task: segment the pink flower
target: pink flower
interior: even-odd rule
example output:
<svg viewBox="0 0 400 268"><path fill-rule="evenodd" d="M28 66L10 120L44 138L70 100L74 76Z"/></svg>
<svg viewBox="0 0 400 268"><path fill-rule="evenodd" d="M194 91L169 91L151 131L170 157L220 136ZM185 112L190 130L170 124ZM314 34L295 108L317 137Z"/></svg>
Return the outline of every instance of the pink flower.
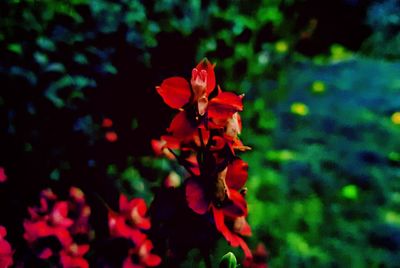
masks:
<svg viewBox="0 0 400 268"><path fill-rule="evenodd" d="M6 181L7 179L7 175L5 173L5 169L2 167L0 167L0 183L2 183Z"/></svg>
<svg viewBox="0 0 400 268"><path fill-rule="evenodd" d="M88 267L88 262L82 257L89 249L89 245L76 244L75 235L79 234L89 236L90 229L88 222L90 214L90 209L85 202L85 197L83 193L79 188L70 187L70 200L64 201L58 201L58 197L49 189L43 190L41 194L39 206L27 208L31 219L25 219L24 224L25 231L24 236L25 239L31 247L35 248L39 239L54 237L61 243L61 250L46 244L44 248L36 249L38 258L43 259L48 259L54 255L60 256L60 262L63 268L70 267L70 268L81 267Z"/></svg>
<svg viewBox="0 0 400 268"><path fill-rule="evenodd" d="M4 227L0 225L0 267L2 268L6 268L11 266L12 264L13 266L13 257L12 259L13 252L11 246L8 241L5 240L5 237L7 234L5 227Z"/></svg>

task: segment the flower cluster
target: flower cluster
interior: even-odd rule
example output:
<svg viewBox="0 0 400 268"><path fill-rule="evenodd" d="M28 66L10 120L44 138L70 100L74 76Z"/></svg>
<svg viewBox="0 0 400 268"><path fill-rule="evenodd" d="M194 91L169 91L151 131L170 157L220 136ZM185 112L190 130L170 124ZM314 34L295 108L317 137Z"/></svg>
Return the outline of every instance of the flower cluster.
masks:
<svg viewBox="0 0 400 268"><path fill-rule="evenodd" d="M126 238L131 244L128 255L124 261L123 266L125 268L132 268L151 267L158 266L161 261L160 257L151 253L153 246L152 242L147 239L147 235L142 231L150 229L151 224L149 219L146 217L147 207L143 199L137 198L130 200L129 201L125 195L121 194L119 201L119 212L109 210L108 223L111 237L116 238Z"/></svg>
<svg viewBox="0 0 400 268"><path fill-rule="evenodd" d="M185 192L187 204L195 213L203 215L211 215L216 228L233 247L240 246L244 251L246 257L251 259L251 252L241 236L251 236L251 230L246 220L247 212L247 204L245 198L246 190L244 186L247 180L248 164L238 157L237 151L244 151L250 149L241 142L238 136L242 128L239 112L243 110L242 95L237 95L231 92L227 92L216 86L214 66L205 58L193 69L190 83L181 77L172 77L164 80L156 90L167 105L179 111L170 124L167 135L162 136L160 140L151 142L157 155L163 154L170 158L172 154L181 165L185 167L190 175L185 181Z"/></svg>
<svg viewBox="0 0 400 268"><path fill-rule="evenodd" d="M5 237L7 234L5 227L4 227L0 225L0 267L4 268L11 267L9 266L13 265L13 257L12 259L13 252L11 246L9 242L5 240Z"/></svg>
<svg viewBox="0 0 400 268"><path fill-rule="evenodd" d="M89 251L89 244L81 242L84 235L88 241L90 228L88 223L90 214L90 207L86 204L84 194L79 188L71 187L69 192L70 198L68 201L59 201L57 196L49 189L43 190L40 195L40 201L39 206L27 208L31 218L24 220L24 238L36 253L38 258L43 259L57 259L62 267L81 267L79 268L89 267L88 263L84 256Z"/></svg>

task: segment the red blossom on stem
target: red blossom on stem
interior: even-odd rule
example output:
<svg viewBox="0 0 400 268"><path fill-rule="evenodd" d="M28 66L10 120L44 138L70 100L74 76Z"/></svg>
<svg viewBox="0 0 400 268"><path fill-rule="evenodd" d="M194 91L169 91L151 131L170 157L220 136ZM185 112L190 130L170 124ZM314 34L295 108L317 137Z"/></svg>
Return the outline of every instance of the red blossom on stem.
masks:
<svg viewBox="0 0 400 268"><path fill-rule="evenodd" d="M109 211L108 223L111 237L117 238L121 237L129 240L133 243L133 247L129 251L128 255L123 264L123 268L141 268L158 266L161 262L161 258L151 252L153 245L151 241L147 239L147 235L142 231L150 229L150 220L146 217L147 211L147 206L143 199L139 198L135 198L129 201L125 195L121 194L119 201L119 212Z"/></svg>
<svg viewBox="0 0 400 268"><path fill-rule="evenodd" d="M201 215L207 214L212 216L216 228L233 247L241 246L247 259L253 255L241 236L251 236L251 230L246 220L247 212L247 204L245 198L246 190L244 186L248 177L247 170L249 165L235 155L237 150L244 151L251 148L242 144L239 138L242 128L239 112L243 110L243 95L237 95L231 92L222 91L220 87L216 88L214 66L205 58L193 69L190 84L182 77L174 77L166 79L156 89L167 105L180 111L173 119L167 131L169 134L162 137L160 141L152 141L153 149L157 155L173 154L180 164L184 166L190 175L185 184L185 192L188 205L193 211Z"/></svg>

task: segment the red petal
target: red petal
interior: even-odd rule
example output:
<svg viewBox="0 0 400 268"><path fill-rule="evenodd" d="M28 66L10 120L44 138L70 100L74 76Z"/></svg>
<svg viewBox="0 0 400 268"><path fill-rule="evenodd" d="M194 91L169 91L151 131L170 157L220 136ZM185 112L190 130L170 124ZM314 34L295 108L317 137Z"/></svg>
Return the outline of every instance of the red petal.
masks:
<svg viewBox="0 0 400 268"><path fill-rule="evenodd" d="M9 251L1 252L0 253L0 267L5 268L11 267L13 263L12 254L13 256L13 254L11 250L11 246ZM4 245L8 245L8 242L4 241L5 240L0 240L0 251L2 247L3 248L8 247Z"/></svg>
<svg viewBox="0 0 400 268"><path fill-rule="evenodd" d="M13 256L13 251L9 242L5 240L0 237L0 267L3 268L11 267L12 263L13 265L13 261L12 254Z"/></svg>
<svg viewBox="0 0 400 268"><path fill-rule="evenodd" d="M67 217L68 211L68 203L65 201L60 201L55 204L53 209L53 213L56 212L60 214L61 216L66 217Z"/></svg>
<svg viewBox="0 0 400 268"><path fill-rule="evenodd" d="M71 235L68 230L63 227L55 227L57 228L52 228L52 232L51 235L53 235L57 237L63 246L67 246L71 244L73 240L72 239Z"/></svg>
<svg viewBox="0 0 400 268"><path fill-rule="evenodd" d="M234 247L240 246L243 250L246 257L247 258L252 258L252 255L250 250L246 243L242 238L235 234L230 231L225 224L224 219L224 214L221 210L216 208L213 205L212 207L217 230L220 231L227 241Z"/></svg>
<svg viewBox="0 0 400 268"><path fill-rule="evenodd" d="M226 121L233 116L233 114L239 111L242 111L243 109L242 99L234 93L228 92L222 92L214 98L209 101L208 106L208 115L213 121L216 124L220 127L224 127L226 125Z"/></svg>
<svg viewBox="0 0 400 268"><path fill-rule="evenodd" d="M243 187L246 182L248 178L248 164L244 161L240 159L235 159L232 163L228 165L228 169L226 178L226 182L229 188L239 190Z"/></svg>
<svg viewBox="0 0 400 268"><path fill-rule="evenodd" d="M2 255L3 256L6 255L10 255L12 254L12 250L11 246L8 241L4 240L5 239L0 239L0 259Z"/></svg>
<svg viewBox="0 0 400 268"><path fill-rule="evenodd" d="M205 57L196 67L196 68L198 71L205 70L207 71L207 87L206 92L208 96L211 92L212 92L215 87L216 83L215 78L215 74L214 69L215 65L211 64Z"/></svg>
<svg viewBox="0 0 400 268"><path fill-rule="evenodd" d="M222 106L223 107L231 107L229 108L234 109L237 111L242 111L243 109L243 103L242 98L234 93L225 91L223 92L221 91L217 96L210 101L216 105L218 104Z"/></svg>
<svg viewBox="0 0 400 268"><path fill-rule="evenodd" d="M179 149L180 147L180 142L178 138L171 136L165 135L161 137L161 141L162 140L166 142L165 147L172 149Z"/></svg>
<svg viewBox="0 0 400 268"><path fill-rule="evenodd" d="M188 82L184 78L178 77L170 77L172 78L165 79L160 86L156 88L158 93L160 94L166 104L173 108L178 109L185 105L185 104L189 102L191 95L191 90Z"/></svg>
<svg viewBox="0 0 400 268"><path fill-rule="evenodd" d="M150 221L149 219L144 217L147 211L147 207L146 204L143 199L139 198L134 198L136 199L131 200L129 206L130 206L129 215L130 219L132 220L136 227L140 228L141 229L149 229L151 226Z"/></svg>
<svg viewBox="0 0 400 268"><path fill-rule="evenodd" d="M196 155L195 154L191 154L186 160L189 165L188 166L189 169L197 176L201 175L200 174L200 171Z"/></svg>
<svg viewBox="0 0 400 268"><path fill-rule="evenodd" d="M119 203L120 212L121 211L128 211L129 209L129 203L127 198L124 194L120 194Z"/></svg>
<svg viewBox="0 0 400 268"><path fill-rule="evenodd" d="M140 198L136 198L131 201L131 206L133 207L137 207L138 212L140 216L144 217L147 211L147 206L144 200Z"/></svg>
<svg viewBox="0 0 400 268"><path fill-rule="evenodd" d="M84 194L82 190L76 187L71 187L69 192L71 197L76 201L79 202L84 202L85 200Z"/></svg>
<svg viewBox="0 0 400 268"><path fill-rule="evenodd" d="M188 206L195 212L199 214L203 214L207 212L209 206L209 202L205 199L205 195L203 190L201 186L192 178L191 178L187 180L185 191L186 193L186 199L188 203Z"/></svg>
<svg viewBox="0 0 400 268"><path fill-rule="evenodd" d="M60 226L67 228L73 225L73 221L71 219L67 218L68 212L68 203L65 201L60 201L55 204L51 213L51 218L53 225Z"/></svg>
<svg viewBox="0 0 400 268"><path fill-rule="evenodd" d="M181 111L174 117L167 131L172 133L174 137L178 138L179 139L184 139L189 138L195 133L196 129L196 128L192 126L192 124L188 121L186 112L185 111Z"/></svg>
<svg viewBox="0 0 400 268"><path fill-rule="evenodd" d="M158 266L161 262L161 258L158 256L154 254L150 254L142 261L147 265L145 266L155 267L153 266Z"/></svg>
<svg viewBox="0 0 400 268"><path fill-rule="evenodd" d="M50 248L46 248L37 256L41 259L46 259L50 258L53 254L52 250Z"/></svg>
<svg viewBox="0 0 400 268"><path fill-rule="evenodd" d="M26 220L23 224L25 232L24 234L24 238L28 243L32 243L33 242L37 239L43 237L45 237L51 235L51 231L48 225L43 221L34 222L28 221Z"/></svg>
<svg viewBox="0 0 400 268"><path fill-rule="evenodd" d="M143 266L141 265L135 264L132 262L132 258L130 255L124 260L122 268L143 268Z"/></svg>
<svg viewBox="0 0 400 268"><path fill-rule="evenodd" d="M239 217L234 220L234 226L233 224L234 232L235 232L243 236L251 236L252 232L251 231L250 225L247 222L244 216L243 217Z"/></svg>
<svg viewBox="0 0 400 268"><path fill-rule="evenodd" d="M157 156L162 156L164 154L163 151L165 144L166 146L166 141L160 139L160 140L153 139L151 140L151 144L154 154Z"/></svg>
<svg viewBox="0 0 400 268"><path fill-rule="evenodd" d="M46 189L41 191L41 195L40 193L41 198L45 198L47 200L56 200L57 198L57 194L56 196L50 188L48 188Z"/></svg>
<svg viewBox="0 0 400 268"><path fill-rule="evenodd" d="M238 237L240 247L241 247L244 252L246 260L247 259L252 259L252 254L248 246L244 240L242 238Z"/></svg>
<svg viewBox="0 0 400 268"><path fill-rule="evenodd" d="M88 262L83 258L79 257L72 257L62 252L60 260L63 268L88 268L89 266Z"/></svg>
<svg viewBox="0 0 400 268"><path fill-rule="evenodd" d="M151 241L150 240L146 240L141 246L139 250L138 254L141 258L140 262L145 264L147 266L153 267L159 265L161 262L161 258L158 256L154 254L152 254L149 252L153 249L153 245Z"/></svg>
<svg viewBox="0 0 400 268"><path fill-rule="evenodd" d="M139 229L133 228L127 225L124 217L114 212L110 211L109 212L109 225L110 235L113 237L123 237L129 239L130 239L137 245L141 244L146 239L146 235L142 233Z"/></svg>
<svg viewBox="0 0 400 268"><path fill-rule="evenodd" d="M221 233L230 244L235 247L239 245L239 241L237 239L233 234L227 227L225 224L224 219L224 215L223 211L212 206L213 214L217 230Z"/></svg>
<svg viewBox="0 0 400 268"><path fill-rule="evenodd" d="M83 245L79 245L78 247L78 251L77 255L79 256L83 256L84 255L89 251L90 247L89 245L85 244Z"/></svg>
<svg viewBox="0 0 400 268"><path fill-rule="evenodd" d="M238 191L232 189L231 188L229 197L232 202L231 204L227 205L222 208L223 211L226 216L233 218L239 217L247 215L247 204L245 199L244 198Z"/></svg>

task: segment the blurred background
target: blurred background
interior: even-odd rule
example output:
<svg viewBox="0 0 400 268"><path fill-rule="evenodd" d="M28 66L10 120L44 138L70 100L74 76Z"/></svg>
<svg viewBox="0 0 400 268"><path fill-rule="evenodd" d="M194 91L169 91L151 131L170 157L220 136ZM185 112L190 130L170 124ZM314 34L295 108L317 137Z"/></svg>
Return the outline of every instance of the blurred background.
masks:
<svg viewBox="0 0 400 268"><path fill-rule="evenodd" d="M325 0L186 1L170 0L159 1L111 0L6 0L0 2L0 167L4 168L7 178L0 186L0 224L7 227L8 239L16 250L14 256L18 259L25 249L22 223L27 214L26 208L37 201L40 190L50 186L58 193L66 195L70 185L81 187L87 195L92 208L92 223L98 236L107 231L106 208L97 201L99 197L112 207L117 208L119 192L142 197L150 204L154 194L172 169L176 171L176 163L154 157L149 141L163 134L175 112L166 106L154 88L170 76L190 77L192 68L204 57L215 63L217 82L225 90L246 94L241 140L254 149L241 155L250 165L248 185L249 221L254 233L248 241L252 249L261 241L269 251L269 267L400 267L400 61L400 3L396 0ZM214 256L221 256L230 249L222 240ZM199 257L194 251L186 262L192 266Z"/></svg>

